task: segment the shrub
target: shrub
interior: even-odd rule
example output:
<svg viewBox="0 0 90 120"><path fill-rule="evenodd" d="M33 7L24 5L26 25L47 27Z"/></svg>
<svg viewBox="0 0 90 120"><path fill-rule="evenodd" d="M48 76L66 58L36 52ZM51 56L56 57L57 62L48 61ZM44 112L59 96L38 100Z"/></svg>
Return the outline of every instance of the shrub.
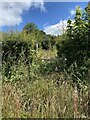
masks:
<svg viewBox="0 0 90 120"><path fill-rule="evenodd" d="M11 68L12 68L13 65L17 65L18 66L19 61L21 61L28 66L29 69L31 64L32 63L34 51L32 50L31 43L26 41L24 41L22 40L21 42L20 38L17 38L17 41L14 37L13 39L14 40L12 40L8 38L8 39L2 42L2 53L3 51L2 57L3 67L5 76L10 77L12 72Z"/></svg>

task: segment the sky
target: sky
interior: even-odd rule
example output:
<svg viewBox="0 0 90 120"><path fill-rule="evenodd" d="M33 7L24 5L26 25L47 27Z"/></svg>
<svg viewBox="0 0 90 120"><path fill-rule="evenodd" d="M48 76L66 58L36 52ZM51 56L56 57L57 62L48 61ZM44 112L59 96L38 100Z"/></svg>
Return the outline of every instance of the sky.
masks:
<svg viewBox="0 0 90 120"><path fill-rule="evenodd" d="M75 11L76 7L79 6L80 6L83 11L87 4L87 2L44 2L44 0L40 0L40 2L33 2L33 0L29 0L28 2L0 2L0 31L6 31L11 27L13 27L15 29L17 28L20 32L26 24L32 22L36 24L40 30L42 30L47 33L46 34L56 35L62 34L62 25L66 27L68 18L69 19L74 19Z"/></svg>

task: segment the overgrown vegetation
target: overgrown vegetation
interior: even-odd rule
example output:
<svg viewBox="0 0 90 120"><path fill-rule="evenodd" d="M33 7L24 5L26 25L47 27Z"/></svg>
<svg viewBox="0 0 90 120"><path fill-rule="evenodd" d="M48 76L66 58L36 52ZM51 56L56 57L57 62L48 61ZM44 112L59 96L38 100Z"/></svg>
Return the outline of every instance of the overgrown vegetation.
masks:
<svg viewBox="0 0 90 120"><path fill-rule="evenodd" d="M90 94L89 90L90 86L90 47L90 4L89 2L83 14L79 6L76 10L75 20L73 24L71 20L68 20L68 24L66 32L62 35L57 37L49 35L46 35L43 31L39 30L37 26L33 23L28 24L24 27L22 32L15 32L11 31L8 33L2 33L3 38L2 43L2 67L3 89L2 93L3 95L3 103L2 110L3 118L86 118L90 118Z"/></svg>
<svg viewBox="0 0 90 120"><path fill-rule="evenodd" d="M89 73L88 72L90 65L90 46L89 48L90 44L90 2L86 8L85 7L85 11L83 14L82 11L79 6L78 8L77 6L75 18L74 22L70 21L72 20L68 20L67 31L66 30L66 35L63 39L63 41L57 44L58 54L59 57L63 56L62 55L66 58L66 62L67 68L73 66L74 71L78 78L79 77L81 79L90 79L85 77L88 75L85 75Z"/></svg>

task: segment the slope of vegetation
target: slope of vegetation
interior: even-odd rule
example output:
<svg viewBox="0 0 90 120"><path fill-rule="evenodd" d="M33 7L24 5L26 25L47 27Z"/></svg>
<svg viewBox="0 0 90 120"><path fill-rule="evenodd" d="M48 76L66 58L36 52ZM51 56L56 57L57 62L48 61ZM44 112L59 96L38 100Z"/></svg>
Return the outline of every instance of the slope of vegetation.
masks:
<svg viewBox="0 0 90 120"><path fill-rule="evenodd" d="M37 26L33 23L28 24L24 27L22 32L15 32L11 31L8 33L2 33L3 38L2 43L2 74L3 82L2 86L3 92L2 90L3 99L2 112L3 118L86 118L90 118L90 3L86 6L85 11L83 14L79 7L76 10L75 21L73 24L71 20L68 20L68 24L66 32L62 35L57 37L49 35L46 35L43 31L39 30Z"/></svg>

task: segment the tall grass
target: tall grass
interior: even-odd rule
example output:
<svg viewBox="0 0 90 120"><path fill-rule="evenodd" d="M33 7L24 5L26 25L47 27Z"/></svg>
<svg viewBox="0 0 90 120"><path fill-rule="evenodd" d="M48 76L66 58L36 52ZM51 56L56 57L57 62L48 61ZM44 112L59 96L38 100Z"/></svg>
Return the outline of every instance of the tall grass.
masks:
<svg viewBox="0 0 90 120"><path fill-rule="evenodd" d="M54 51L44 51L38 50L30 66L27 65L25 61L25 64L22 56L16 65L16 61L13 61L13 65L11 66L10 67L10 77L6 77L5 74L5 70L7 67L7 62L5 63L3 62L2 74L3 82L3 89L2 93L3 97L3 101L2 112L3 118L53 118L88 118L90 117L89 110L90 99L89 98L89 90L90 84L81 82L79 83L80 87L78 88L77 84L73 82L73 79L72 74L68 73L64 69L62 72L62 68L60 71L57 70L59 66L58 65L63 68L63 65L58 63L58 60L56 59L57 53L56 55L56 50ZM48 58L53 59L52 61L47 61ZM30 69L28 72L28 67L30 67Z"/></svg>
<svg viewBox="0 0 90 120"><path fill-rule="evenodd" d="M79 90L75 84L73 84L73 82L72 78L69 73L63 72L54 72L44 75L42 74L41 70L45 70L43 71L46 72L45 69L42 69L41 64L48 64L45 62L39 61L35 64L36 60L32 63L32 67L30 73L32 77L32 78L31 82L28 78L28 72L27 65L26 67L23 63L18 66L19 67L12 66L13 70L13 73L10 79L9 79L4 76L3 77L3 109L2 113L4 118L50 118L88 118L90 117L89 110L89 89L90 85L81 83L81 86ZM52 65L48 66L46 70L48 70L48 67L52 67L50 66Z"/></svg>

